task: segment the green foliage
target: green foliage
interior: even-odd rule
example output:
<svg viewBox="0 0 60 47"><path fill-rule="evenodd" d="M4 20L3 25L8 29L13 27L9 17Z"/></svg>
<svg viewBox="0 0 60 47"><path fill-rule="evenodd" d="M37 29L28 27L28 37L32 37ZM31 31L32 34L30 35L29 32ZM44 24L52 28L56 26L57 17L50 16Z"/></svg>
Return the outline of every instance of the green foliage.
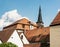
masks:
<svg viewBox="0 0 60 47"><path fill-rule="evenodd" d="M10 42L8 42L0 44L0 47L18 47L18 46Z"/></svg>

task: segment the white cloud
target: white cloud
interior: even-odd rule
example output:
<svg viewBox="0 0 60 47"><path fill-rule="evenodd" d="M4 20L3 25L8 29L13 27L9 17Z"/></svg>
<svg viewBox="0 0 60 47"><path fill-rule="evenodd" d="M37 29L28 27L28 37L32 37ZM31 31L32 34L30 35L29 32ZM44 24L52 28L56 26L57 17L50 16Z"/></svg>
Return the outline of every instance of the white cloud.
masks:
<svg viewBox="0 0 60 47"><path fill-rule="evenodd" d="M58 13L60 10L60 9L58 9Z"/></svg>
<svg viewBox="0 0 60 47"><path fill-rule="evenodd" d="M0 19L0 27L2 27L4 22L4 20L2 19Z"/></svg>
<svg viewBox="0 0 60 47"><path fill-rule="evenodd" d="M12 22L13 21L17 20L21 18L21 16L22 15L18 14L17 10L11 10L13 11L6 12L2 17L2 19L7 20Z"/></svg>
<svg viewBox="0 0 60 47"><path fill-rule="evenodd" d="M17 11L18 10L13 10L11 11L5 12L5 14L3 14L1 19L0 20L0 30L5 26L7 26L16 21L17 20L24 18L25 18L27 17L22 17ZM29 18L27 18L27 19L28 19Z"/></svg>

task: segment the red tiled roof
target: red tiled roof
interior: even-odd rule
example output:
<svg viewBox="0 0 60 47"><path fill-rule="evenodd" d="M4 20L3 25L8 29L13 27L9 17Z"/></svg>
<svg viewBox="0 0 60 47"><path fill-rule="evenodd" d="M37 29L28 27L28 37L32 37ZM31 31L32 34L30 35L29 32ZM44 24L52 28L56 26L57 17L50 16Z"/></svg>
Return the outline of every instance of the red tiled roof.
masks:
<svg viewBox="0 0 60 47"><path fill-rule="evenodd" d="M17 24L28 24L26 23L28 20L24 18L23 19L18 20L10 25L8 25L8 26L4 27L4 29ZM25 21L24 20L25 20ZM24 21L24 22L23 22ZM24 23L25 22L25 23Z"/></svg>
<svg viewBox="0 0 60 47"><path fill-rule="evenodd" d="M7 26L2 29L4 29L15 25L20 24L30 25L29 21L30 22L32 22L25 18L22 19L18 20L10 25ZM32 24L33 26L37 26L37 24L33 23Z"/></svg>
<svg viewBox="0 0 60 47"><path fill-rule="evenodd" d="M11 27L11 28L6 29L0 32L0 40L3 42L7 42L7 41L10 37L13 32L14 32L15 28Z"/></svg>
<svg viewBox="0 0 60 47"><path fill-rule="evenodd" d="M31 41L40 41L42 39L46 38L47 35L50 34L50 28L49 27L46 27L42 28L31 30L25 32L25 34L28 40ZM43 36L44 36L44 37L43 38Z"/></svg>
<svg viewBox="0 0 60 47"><path fill-rule="evenodd" d="M57 25L59 25L60 23L60 10L57 15L53 21L52 22L50 26Z"/></svg>

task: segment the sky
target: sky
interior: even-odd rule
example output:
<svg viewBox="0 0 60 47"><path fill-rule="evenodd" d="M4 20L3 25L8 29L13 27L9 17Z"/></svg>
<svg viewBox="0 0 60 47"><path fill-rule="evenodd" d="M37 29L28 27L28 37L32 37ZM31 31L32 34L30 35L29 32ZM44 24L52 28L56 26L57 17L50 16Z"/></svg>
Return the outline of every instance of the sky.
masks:
<svg viewBox="0 0 60 47"><path fill-rule="evenodd" d="M55 17L57 15L59 9L60 9L60 0L0 0L0 26L2 23L5 23L1 21L4 21L5 20L6 21L6 19L3 18L6 18L7 16L6 16L6 13L11 14L9 12L13 11L13 16L14 14L17 14L13 17L16 18L16 16L17 16L17 19L18 17L26 17L31 20L32 22L36 22L37 21L38 13L39 13L39 6L41 6L41 13L42 13L42 18L45 26L49 26L51 24L52 21ZM13 19L13 18L11 18L8 16L10 18L9 20L11 21L11 19ZM5 15L3 16L3 15ZM15 12L14 11L15 11ZM18 15L18 16L17 15ZM5 16L5 17L4 17ZM3 19L3 20L2 20ZM14 20L15 20L15 19ZM1 27L0 27L1 28Z"/></svg>

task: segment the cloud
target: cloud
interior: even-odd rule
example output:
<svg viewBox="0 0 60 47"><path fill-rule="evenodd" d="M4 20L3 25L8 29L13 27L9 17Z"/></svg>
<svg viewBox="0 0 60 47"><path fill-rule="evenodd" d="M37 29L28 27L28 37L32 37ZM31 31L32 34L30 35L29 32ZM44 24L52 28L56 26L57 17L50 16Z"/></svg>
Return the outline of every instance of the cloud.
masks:
<svg viewBox="0 0 60 47"><path fill-rule="evenodd" d="M0 20L0 30L4 27L9 25L18 20L24 18L25 18L27 17L23 17L16 11L18 10L13 10L11 11L5 12L2 16L2 18ZM27 18L27 19L28 19L29 18Z"/></svg>
<svg viewBox="0 0 60 47"><path fill-rule="evenodd" d="M58 13L60 10L60 9L58 9Z"/></svg>
<svg viewBox="0 0 60 47"><path fill-rule="evenodd" d="M7 20L12 22L21 18L21 16L22 15L18 14L17 10L13 10L8 12L7 12L2 16L2 20L3 19L7 21Z"/></svg>

